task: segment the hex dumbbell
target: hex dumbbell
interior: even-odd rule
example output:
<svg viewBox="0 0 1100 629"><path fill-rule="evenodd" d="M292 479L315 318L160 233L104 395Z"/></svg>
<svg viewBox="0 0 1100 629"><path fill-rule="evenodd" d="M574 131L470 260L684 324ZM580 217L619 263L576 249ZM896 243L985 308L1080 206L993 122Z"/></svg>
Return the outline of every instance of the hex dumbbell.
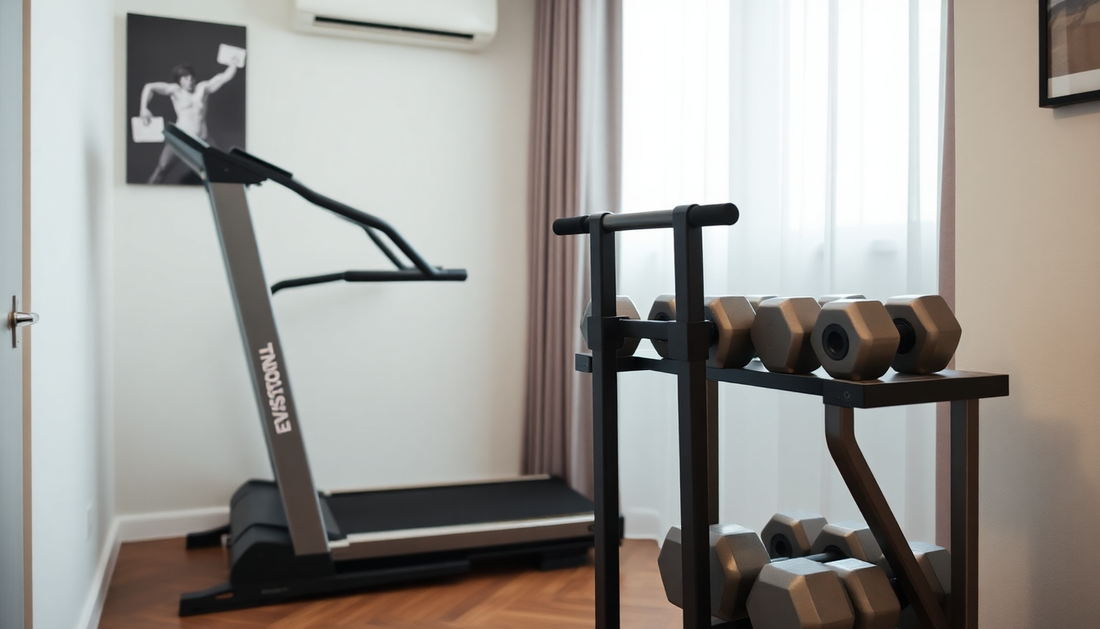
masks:
<svg viewBox="0 0 1100 629"><path fill-rule="evenodd" d="M808 629L812 627L853 627L857 629L920 629L913 606L902 606L896 593L896 582L879 566L855 558L818 562L836 556L834 552L772 563L762 569L746 603L753 629ZM914 541L910 546L939 603L943 605L950 590L950 557L944 548ZM844 587L852 613L849 625L832 579L825 572L834 572Z"/></svg>
<svg viewBox="0 0 1100 629"><path fill-rule="evenodd" d="M813 329L811 344L822 366L832 377L853 380L876 379L892 367L900 373L924 374L939 371L947 366L961 338L961 327L943 298L937 295L891 297L885 304L876 301L859 299L844 299L828 302L822 308Z"/></svg>
<svg viewBox="0 0 1100 629"><path fill-rule="evenodd" d="M946 368L959 344L962 332L961 326L944 298L938 295L908 295L892 297L885 302L885 306L898 329L901 337L899 348L891 366L899 373L924 374L937 372Z"/></svg>
<svg viewBox="0 0 1100 629"><path fill-rule="evenodd" d="M949 362L961 338L961 327L942 297L935 295L898 296L882 304L869 300L849 299L839 294L818 298L800 297L764 300L758 308L752 334L753 342L764 366L771 371L783 373L808 373L823 365L832 377L857 380L878 378L891 367L901 373L924 374L942 370Z"/></svg>
<svg viewBox="0 0 1100 629"><path fill-rule="evenodd" d="M704 318L714 323L716 330L716 335L711 344L707 365L716 368L742 368L752 360L754 351L750 334L755 312L747 298L739 296L722 296L720 297L706 297L704 301ZM655 301L649 313L648 319L662 321L676 320L676 301L674 295L661 295ZM664 358L670 358L668 341L655 339L651 341L658 354Z"/></svg>
<svg viewBox="0 0 1100 629"><path fill-rule="evenodd" d="M823 516L807 511L795 510L775 513L763 529L760 536L771 558L795 558L811 554L814 542L828 523Z"/></svg>
<svg viewBox="0 0 1100 629"><path fill-rule="evenodd" d="M751 335L757 354L765 368L772 372L799 374L809 373L822 366L811 343L812 331L823 306L833 301L864 297L857 294L833 294L819 297L796 297L778 298L774 296L755 296L758 300L752 304L757 314Z"/></svg>
<svg viewBox="0 0 1100 629"><path fill-rule="evenodd" d="M757 627L757 618L762 618L760 627L811 627L816 625L791 624L791 618L831 618L842 623L847 620L862 628L877 629L892 627L897 618L899 606L884 572L877 566L845 557L834 550L804 559L770 558L760 538L750 530L734 524L719 524L710 526L711 615L724 620L736 620L749 615ZM658 564L668 601L682 607L682 532L674 526L667 535L658 558ZM808 512L793 512L785 522L794 526L786 530L812 530ZM810 595L808 606L800 590Z"/></svg>
<svg viewBox="0 0 1100 629"><path fill-rule="evenodd" d="M760 302L751 331L752 342L764 367L773 372L796 374L810 373L820 367L820 362L813 350L811 338L821 307L814 297L788 297L767 299Z"/></svg>
<svg viewBox="0 0 1100 629"><path fill-rule="evenodd" d="M759 572L769 561L768 555L756 534L749 529L733 524L714 524L709 528L710 587L711 615L724 620L737 620L746 617L746 601ZM673 605L683 607L682 574L682 533L678 527L672 527L667 534L658 557L658 565L667 598Z"/></svg>
<svg viewBox="0 0 1100 629"><path fill-rule="evenodd" d="M760 594L750 593L748 609L754 627L763 629L823 627L857 627L861 629L892 629L898 620L901 608L886 572L882 567L863 559L882 556L872 537L870 544L859 538L848 542L862 527L841 523L829 525L822 516L804 511L789 511L775 514L762 531L762 538L774 562L762 571L759 580ZM837 581L847 596L848 612L837 594Z"/></svg>
<svg viewBox="0 0 1100 629"><path fill-rule="evenodd" d="M899 629L915 629L919 626L913 608L907 605L901 607L900 618L893 617L891 600L897 597L893 594L886 595L881 586L881 580L866 573L869 566L873 566L889 579L893 592L897 589L880 547L869 529L864 523L854 522L825 523L823 516L805 511L789 511L776 514L763 529L762 537L772 557L801 557L806 555L836 571L846 585L856 617L855 626L896 626L883 619L882 624L865 624L862 619L886 616L895 619ZM938 602L943 605L950 590L950 557L948 551L941 547L921 542L913 542L909 545ZM860 571L849 575L843 571L862 565ZM852 557L852 560L830 561L838 555Z"/></svg>
<svg viewBox="0 0 1100 629"><path fill-rule="evenodd" d="M879 567L854 559L837 559L823 564L808 557L777 560L762 569L746 603L753 629L893 629L900 615L900 605L884 572Z"/></svg>
<svg viewBox="0 0 1100 629"><path fill-rule="evenodd" d="M822 557L829 555L858 559L881 567L889 573L889 567L873 534L865 523L850 521L828 523L823 516L808 511L799 510L775 513L762 530L761 537L772 558L793 558L814 555Z"/></svg>
<svg viewBox="0 0 1100 629"><path fill-rule="evenodd" d="M619 294L616 298L616 316L631 319L640 319L640 315L632 300L627 296ZM627 337L623 337L623 344L618 350L617 355L624 357L633 355L640 343L640 339ZM588 323L589 319L592 315L592 305L590 301L585 310L581 320L580 327L585 344L588 345Z"/></svg>

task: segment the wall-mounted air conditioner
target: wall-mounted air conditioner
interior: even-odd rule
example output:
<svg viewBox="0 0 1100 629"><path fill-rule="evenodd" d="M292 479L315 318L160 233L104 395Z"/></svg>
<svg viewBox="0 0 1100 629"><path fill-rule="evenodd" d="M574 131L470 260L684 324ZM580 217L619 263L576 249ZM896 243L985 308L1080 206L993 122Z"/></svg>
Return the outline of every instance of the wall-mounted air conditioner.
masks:
<svg viewBox="0 0 1100 629"><path fill-rule="evenodd" d="M497 0L295 0L294 28L307 33L362 38L388 42L476 50L486 47L493 39L497 28Z"/></svg>

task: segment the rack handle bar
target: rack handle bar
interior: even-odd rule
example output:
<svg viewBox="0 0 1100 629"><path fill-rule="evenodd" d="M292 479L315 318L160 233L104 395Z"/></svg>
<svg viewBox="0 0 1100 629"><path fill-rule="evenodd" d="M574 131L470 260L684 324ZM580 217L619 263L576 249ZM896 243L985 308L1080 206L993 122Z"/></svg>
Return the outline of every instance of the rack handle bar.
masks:
<svg viewBox="0 0 1100 629"><path fill-rule="evenodd" d="M673 226L673 215L676 210L663 210L659 211L621 214L602 214L601 226L607 232L646 229L669 228ZM733 203L722 203L707 205L692 205L687 208L689 225L698 227L735 224L739 217L739 211ZM553 224L553 232L558 235L572 235L589 233L591 216L587 215L556 219Z"/></svg>

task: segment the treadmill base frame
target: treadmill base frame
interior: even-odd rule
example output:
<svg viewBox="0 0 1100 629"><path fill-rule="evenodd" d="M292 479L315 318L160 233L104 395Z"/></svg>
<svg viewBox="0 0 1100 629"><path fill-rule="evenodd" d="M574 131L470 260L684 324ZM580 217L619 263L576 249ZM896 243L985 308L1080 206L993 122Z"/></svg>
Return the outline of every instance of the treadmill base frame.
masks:
<svg viewBox="0 0 1100 629"><path fill-rule="evenodd" d="M202 591L186 593L180 597L179 616L188 616L256 607L309 598L340 595L408 582L452 577L470 572L475 564L510 558L533 558L540 569L547 570L581 566L589 562L589 553L594 540L588 539L475 550L467 553L456 553L418 558L404 557L399 561L364 561L337 563L335 574L304 579L235 584L227 582Z"/></svg>

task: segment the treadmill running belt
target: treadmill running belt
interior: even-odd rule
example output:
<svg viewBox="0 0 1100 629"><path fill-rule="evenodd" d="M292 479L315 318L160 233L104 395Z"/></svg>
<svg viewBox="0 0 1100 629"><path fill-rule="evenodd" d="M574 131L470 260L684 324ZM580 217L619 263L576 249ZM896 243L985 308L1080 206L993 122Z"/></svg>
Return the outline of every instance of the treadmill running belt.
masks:
<svg viewBox="0 0 1100 629"><path fill-rule="evenodd" d="M544 479L375 491L335 493L327 497L328 506L344 534L366 533L421 528L549 518L589 513L593 512L593 503L567 486L560 478Z"/></svg>

